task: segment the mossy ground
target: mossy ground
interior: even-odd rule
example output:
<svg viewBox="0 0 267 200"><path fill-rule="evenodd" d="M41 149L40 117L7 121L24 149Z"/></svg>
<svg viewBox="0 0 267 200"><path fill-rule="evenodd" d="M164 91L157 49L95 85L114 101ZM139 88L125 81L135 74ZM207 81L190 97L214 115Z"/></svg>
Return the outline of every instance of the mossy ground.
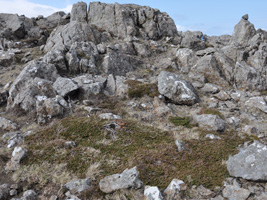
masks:
<svg viewBox="0 0 267 200"><path fill-rule="evenodd" d="M221 140L211 140L201 137L201 140L194 140L186 141L186 146L187 150L178 153L174 141L173 136L168 132L163 132L157 129L141 125L135 121L127 120L124 121L125 126L117 132L117 138L115 141L102 127L109 121L96 119L94 116L89 117L71 117L63 119L50 127L40 131L33 135L26 138L25 144L28 146L29 154L28 158L23 161L23 166L41 165L44 161L52 166L64 165L67 171L75 177L81 178L85 178L88 170L93 163L98 163L101 170L96 174L95 179L96 183L105 176L117 173L121 173L124 169L136 166L140 173L140 179L147 185L157 185L164 190L173 178L177 178L183 180L190 185L203 185L209 188L222 185L223 179L229 176L225 164L222 162L227 160L229 155L237 153L237 146L251 138L246 138L242 139L235 134L229 132L220 134ZM78 145L73 148L68 148L64 147L64 141L74 141Z"/></svg>
<svg viewBox="0 0 267 200"><path fill-rule="evenodd" d="M132 80L127 80L125 83L129 85L128 96L131 98L140 98L146 95L150 97L158 96L159 94L158 89L156 84L142 83L140 81Z"/></svg>
<svg viewBox="0 0 267 200"><path fill-rule="evenodd" d="M219 116L220 118L225 119L224 115L218 110L215 108L202 108L200 112L198 113L201 114L210 114Z"/></svg>
<svg viewBox="0 0 267 200"><path fill-rule="evenodd" d="M194 125L195 127L195 125L191 123L190 117L184 117L170 116L169 119L170 122L176 126L183 126L188 128L192 128Z"/></svg>

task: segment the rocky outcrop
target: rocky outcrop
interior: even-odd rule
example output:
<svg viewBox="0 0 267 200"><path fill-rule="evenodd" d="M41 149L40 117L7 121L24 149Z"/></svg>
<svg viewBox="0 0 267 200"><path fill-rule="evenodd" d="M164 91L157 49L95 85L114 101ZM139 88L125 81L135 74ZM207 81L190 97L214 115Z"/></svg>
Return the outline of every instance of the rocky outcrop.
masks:
<svg viewBox="0 0 267 200"><path fill-rule="evenodd" d="M116 174L108 176L103 179L101 179L99 183L100 189L102 191L106 193L110 193L120 189L127 189L131 188L138 189L142 187L143 185L143 183L139 180L138 175L139 177L139 173L136 168L136 167L133 168L124 170L121 174Z"/></svg>
<svg viewBox="0 0 267 200"><path fill-rule="evenodd" d="M140 37L144 39L150 39L157 40L163 37L171 37L175 40L178 34L176 27L173 20L165 13L161 13L159 10L144 6L140 6L132 4L108 4L97 2L92 2L89 6L88 19L88 23L108 32L113 36L121 38L126 38L130 36L135 36Z"/></svg>
<svg viewBox="0 0 267 200"><path fill-rule="evenodd" d="M163 95L172 101L177 104L192 105L200 101L197 93L195 89L191 84L191 83L183 79L176 74L164 71L163 71L159 74L158 79L158 87L159 93Z"/></svg>

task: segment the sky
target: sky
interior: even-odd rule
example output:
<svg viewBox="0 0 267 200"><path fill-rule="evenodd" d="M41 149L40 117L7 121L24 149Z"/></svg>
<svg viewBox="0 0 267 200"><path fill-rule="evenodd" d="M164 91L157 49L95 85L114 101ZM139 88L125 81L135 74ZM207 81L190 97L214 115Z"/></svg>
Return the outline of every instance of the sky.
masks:
<svg viewBox="0 0 267 200"><path fill-rule="evenodd" d="M227 34L232 35L235 26L244 14L249 14L249 21L254 24L256 29L260 28L266 30L267 30L267 14L266 10L267 6L267 0L145 0L100 0L104 3L131 3L149 6L153 8L156 8L163 12L167 12L174 21L179 31L185 31L189 30L194 31L200 31L210 36L213 35L220 35ZM16 13L20 15L24 14L28 17L36 17L39 15L47 16L57 11L71 12L72 3L73 4L79 1L77 0L0 0L0 13ZM90 1L83 0L89 4Z"/></svg>

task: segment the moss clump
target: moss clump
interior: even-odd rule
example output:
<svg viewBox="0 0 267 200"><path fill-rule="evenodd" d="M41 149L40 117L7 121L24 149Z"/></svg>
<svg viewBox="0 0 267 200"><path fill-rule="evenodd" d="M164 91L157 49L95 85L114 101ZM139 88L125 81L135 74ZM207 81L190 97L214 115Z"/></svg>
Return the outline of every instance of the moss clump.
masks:
<svg viewBox="0 0 267 200"><path fill-rule="evenodd" d="M176 126L183 126L188 128L192 128L194 126L189 122L191 121L189 117L184 117L170 116L169 119L170 122Z"/></svg>
<svg viewBox="0 0 267 200"><path fill-rule="evenodd" d="M225 119L224 115L219 111L215 108L202 108L200 112L197 114L207 114L216 115L223 119Z"/></svg>
<svg viewBox="0 0 267 200"><path fill-rule="evenodd" d="M139 81L133 80L128 80L124 82L129 85L128 96L131 98L140 98L146 95L150 97L158 96L159 95L158 88L156 84L144 84Z"/></svg>

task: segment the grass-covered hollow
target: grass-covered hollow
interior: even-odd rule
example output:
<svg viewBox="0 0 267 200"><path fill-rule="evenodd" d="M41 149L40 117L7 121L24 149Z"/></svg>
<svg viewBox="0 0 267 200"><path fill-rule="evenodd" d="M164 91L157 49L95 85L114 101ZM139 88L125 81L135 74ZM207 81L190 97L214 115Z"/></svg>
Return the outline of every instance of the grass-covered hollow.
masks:
<svg viewBox="0 0 267 200"><path fill-rule="evenodd" d="M191 121L189 117L181 117L175 116L171 116L168 118L170 122L176 126L183 126L188 128L192 128L194 125L189 122Z"/></svg>
<svg viewBox="0 0 267 200"><path fill-rule="evenodd" d="M158 88L156 84L143 83L139 81L135 80L128 80L124 82L129 85L128 96L131 98L140 98L146 95L150 97L158 96L159 95Z"/></svg>
<svg viewBox="0 0 267 200"><path fill-rule="evenodd" d="M102 127L109 122L105 120L101 120L97 119L93 117L71 117L62 120L50 127L40 131L33 135L26 138L25 144L27 145L28 153L28 157L22 162L22 169L39 169L34 175L33 180L40 184L38 177L42 177L44 171L37 167L45 164L49 172L45 176L45 184L49 182L62 183L74 177L80 178L93 177L96 183L103 177L116 173L120 173L127 168L137 166L140 175L140 179L147 185L156 185L163 189L167 187L171 180L175 178L181 179L190 185L203 185L209 188L222 185L224 178L228 177L229 175L223 161L227 160L229 155L237 153L237 146L248 140L249 138L242 139L233 133L225 133L221 134L221 140L212 140L206 139L186 141L187 150L178 153L174 141L173 136L168 132L163 132L154 128L141 125L135 121L127 120L123 121L124 125L117 133L117 140L113 139ZM68 148L64 147L65 141L74 141L78 145L73 148ZM55 174L60 180L54 180ZM27 177L28 182L32 177ZM64 170L64 175L60 174ZM32 176L29 172L27 176Z"/></svg>

